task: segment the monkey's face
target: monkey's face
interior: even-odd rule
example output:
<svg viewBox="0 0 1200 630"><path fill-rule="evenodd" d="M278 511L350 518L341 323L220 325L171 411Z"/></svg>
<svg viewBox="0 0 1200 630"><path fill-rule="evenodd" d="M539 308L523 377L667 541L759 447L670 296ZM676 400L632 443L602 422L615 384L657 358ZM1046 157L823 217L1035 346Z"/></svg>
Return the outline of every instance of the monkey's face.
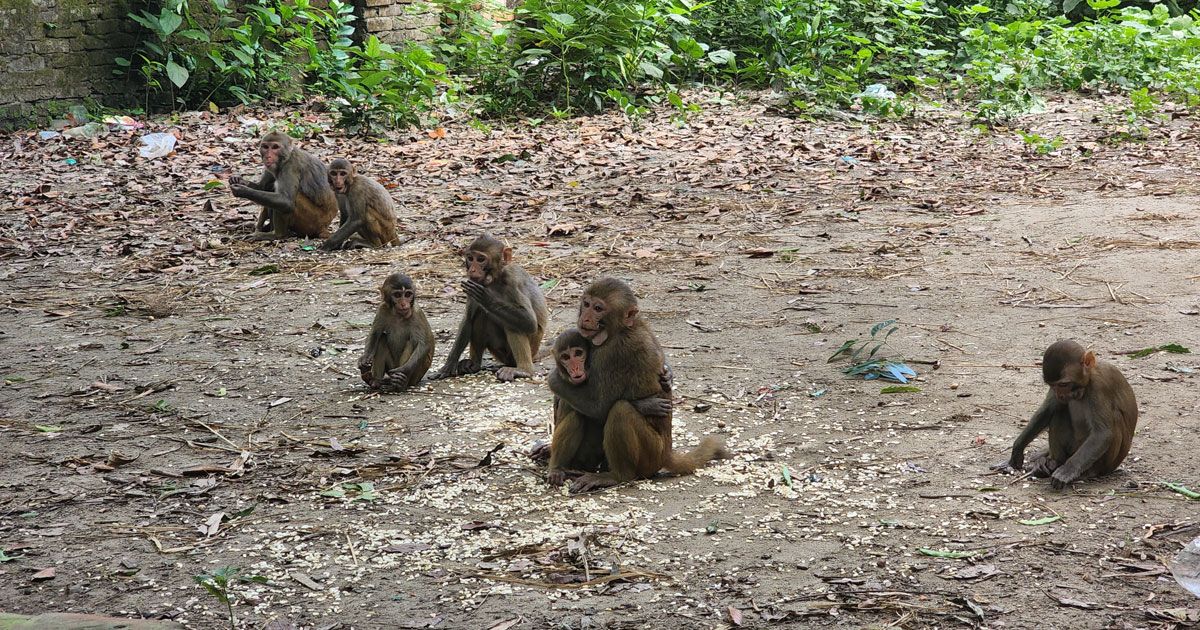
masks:
<svg viewBox="0 0 1200 630"><path fill-rule="evenodd" d="M468 250L465 257L465 266L467 274L469 280L488 286L494 281L494 265L487 253L476 250Z"/></svg>
<svg viewBox="0 0 1200 630"><path fill-rule="evenodd" d="M353 174L349 169L339 168L330 168L328 176L329 182L334 191L337 193L345 194L347 192L349 180Z"/></svg>
<svg viewBox="0 0 1200 630"><path fill-rule="evenodd" d="M277 170L280 163L284 158L285 150L284 144L276 139L266 138L261 143L259 149L265 167L273 172Z"/></svg>
<svg viewBox="0 0 1200 630"><path fill-rule="evenodd" d="M1066 403L1072 400L1081 400L1086 393L1086 385L1072 380L1063 380L1049 384L1056 398L1059 402Z"/></svg>
<svg viewBox="0 0 1200 630"><path fill-rule="evenodd" d="M566 376L571 384L576 385L584 383L587 379L586 364L587 352L585 348L575 346L571 346L557 351L556 354L559 370Z"/></svg>
<svg viewBox="0 0 1200 630"><path fill-rule="evenodd" d="M609 310L607 303L601 298L585 293L581 299L579 307L577 326L580 333L596 345L600 345L607 339L606 321Z"/></svg>
<svg viewBox="0 0 1200 630"><path fill-rule="evenodd" d="M410 288L402 286L388 288L384 292L384 298L393 312L399 317L406 320L412 316L415 299L415 292Z"/></svg>

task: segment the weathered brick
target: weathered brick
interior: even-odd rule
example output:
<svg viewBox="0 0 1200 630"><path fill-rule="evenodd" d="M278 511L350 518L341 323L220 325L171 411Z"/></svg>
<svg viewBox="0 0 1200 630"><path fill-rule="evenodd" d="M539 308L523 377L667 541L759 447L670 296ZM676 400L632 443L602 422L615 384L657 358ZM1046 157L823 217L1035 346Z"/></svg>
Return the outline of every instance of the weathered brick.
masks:
<svg viewBox="0 0 1200 630"><path fill-rule="evenodd" d="M113 19L96 19L89 22L85 25L85 31L90 34L101 35L118 32L126 30L126 24L123 20Z"/></svg>
<svg viewBox="0 0 1200 630"><path fill-rule="evenodd" d="M54 53L68 53L71 49L70 40L64 39L46 39L37 43L37 52L41 54ZM29 47L32 51L32 46Z"/></svg>
<svg viewBox="0 0 1200 630"><path fill-rule="evenodd" d="M389 16L387 17L370 17L366 18L366 28L369 33L380 33L386 31L394 30L395 19Z"/></svg>
<svg viewBox="0 0 1200 630"><path fill-rule="evenodd" d="M46 68L46 62L43 57L35 55L10 55L0 60L0 69L6 72L27 72L41 70Z"/></svg>
<svg viewBox="0 0 1200 630"><path fill-rule="evenodd" d="M47 25L51 24L54 26L38 25L39 29L44 31L46 37L51 38L75 38L83 36L83 28L77 23L69 23L63 24L52 22L46 22Z"/></svg>

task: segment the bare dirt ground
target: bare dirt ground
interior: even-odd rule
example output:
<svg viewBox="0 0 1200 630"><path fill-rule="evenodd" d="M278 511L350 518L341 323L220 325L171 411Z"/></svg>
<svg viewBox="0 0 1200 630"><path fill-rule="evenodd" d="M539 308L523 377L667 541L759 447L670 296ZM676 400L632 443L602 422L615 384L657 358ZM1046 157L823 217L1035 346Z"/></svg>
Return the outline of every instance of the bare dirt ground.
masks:
<svg viewBox="0 0 1200 630"><path fill-rule="evenodd" d="M1110 144L1112 102L1053 102L1050 112L1022 122L1045 137L1063 136L1061 150L1039 156L1010 132L982 134L954 116L925 116L912 123L814 123L778 117L751 101L714 105L682 127L662 117L635 127L617 116L487 129L462 123L380 144L326 133L304 141L321 158L356 152L363 170L393 187L409 241L392 250L325 254L300 241L265 246L246 242L255 210L205 182L253 172L251 115L184 115L177 154L151 162L136 157L136 134L116 134L98 141L39 141L28 132L0 138L11 179L0 198L0 376L0 610L85 612L172 619L191 629L228 627L226 608L193 580L227 565L269 581L232 585L238 628L437 628L1003 627L1012 628L1184 627L1200 620L1200 602L1174 583L1166 565L1200 530L1196 502L1161 485L1166 480L1199 489L1195 355L1127 353L1172 342L1197 349L1200 224L1196 122L1184 116L1152 126L1147 140ZM581 287L602 272L630 280L676 371L675 445L689 447L705 434L725 435L737 455L688 477L655 479L581 497L548 486L524 452L547 432L551 400L543 379L501 385L489 374L423 384L417 392L383 397L363 390L355 366L382 277L395 270L414 275L444 357L463 306L455 248L485 228L513 242L518 260L547 286L554 334L570 323ZM1122 369L1137 393L1141 416L1131 455L1117 473L1055 493L1046 482L990 474L1044 393L1036 363L1049 342L1076 337ZM920 393L882 394L880 382L846 378L827 356L887 318L900 322L890 348L919 372ZM965 559L928 556L920 550L976 552Z"/></svg>

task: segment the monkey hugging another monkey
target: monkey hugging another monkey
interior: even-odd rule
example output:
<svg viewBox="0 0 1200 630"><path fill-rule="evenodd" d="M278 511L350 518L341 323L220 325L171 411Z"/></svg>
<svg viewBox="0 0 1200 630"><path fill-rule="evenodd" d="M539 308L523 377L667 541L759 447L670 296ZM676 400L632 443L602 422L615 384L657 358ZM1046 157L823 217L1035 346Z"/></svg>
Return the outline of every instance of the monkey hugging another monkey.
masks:
<svg viewBox="0 0 1200 630"><path fill-rule="evenodd" d="M555 396L553 433L548 463L548 482L557 486L573 475L572 492L582 492L651 477L663 469L676 474L690 474L710 460L730 457L722 439L709 435L691 452L674 451L672 443L672 414L670 376L660 344L640 314L636 296L627 284L612 277L595 280L585 291L579 303L577 329L564 332L555 343L556 368L547 381Z"/></svg>

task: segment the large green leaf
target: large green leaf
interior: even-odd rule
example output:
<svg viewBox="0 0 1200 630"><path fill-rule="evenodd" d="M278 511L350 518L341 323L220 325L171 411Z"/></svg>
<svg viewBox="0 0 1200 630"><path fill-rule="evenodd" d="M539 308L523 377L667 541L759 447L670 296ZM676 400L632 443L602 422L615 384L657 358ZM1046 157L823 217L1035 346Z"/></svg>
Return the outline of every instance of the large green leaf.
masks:
<svg viewBox="0 0 1200 630"><path fill-rule="evenodd" d="M177 64L173 61L168 61L165 66L166 71L168 76L171 81L177 88L181 88L189 80L189 73L187 69Z"/></svg>
<svg viewBox="0 0 1200 630"><path fill-rule="evenodd" d="M158 34L165 39L169 35L179 28L183 21L182 16L176 13L172 13L168 9L164 8L161 13L158 20Z"/></svg>

